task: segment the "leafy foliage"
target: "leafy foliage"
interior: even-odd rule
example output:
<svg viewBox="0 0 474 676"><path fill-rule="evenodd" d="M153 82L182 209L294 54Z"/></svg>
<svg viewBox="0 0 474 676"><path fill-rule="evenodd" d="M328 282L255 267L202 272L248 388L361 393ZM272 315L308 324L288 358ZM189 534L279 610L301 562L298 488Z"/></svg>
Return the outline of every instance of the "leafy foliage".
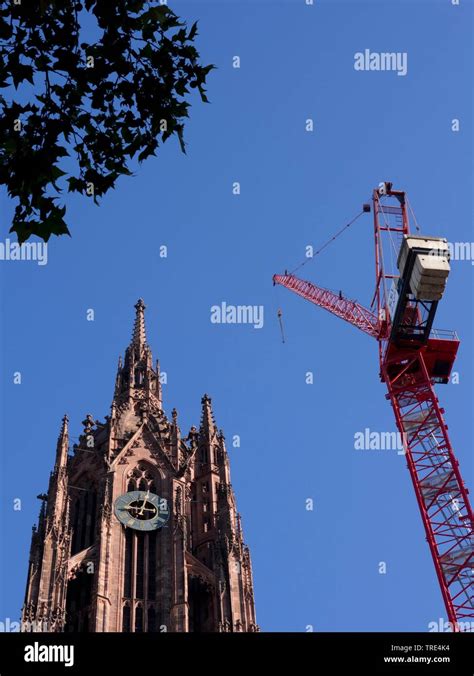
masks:
<svg viewBox="0 0 474 676"><path fill-rule="evenodd" d="M202 101L207 102L204 86L212 65L201 66L193 43L197 33L196 23L189 29L166 5L138 0L22 0L19 5L10 0L0 4L0 88L7 90L0 97L0 183L6 185L9 196L17 201L11 229L22 243L33 234L47 241L51 235L70 234L64 219L66 207L60 203L61 188L57 183L63 176L69 190L89 195L96 201L114 186L120 175L130 175L129 161L136 156L139 162L156 153L160 143L175 134L185 153L183 132L189 106L186 96L192 88L199 92ZM84 25L99 36L94 44L80 41Z"/></svg>

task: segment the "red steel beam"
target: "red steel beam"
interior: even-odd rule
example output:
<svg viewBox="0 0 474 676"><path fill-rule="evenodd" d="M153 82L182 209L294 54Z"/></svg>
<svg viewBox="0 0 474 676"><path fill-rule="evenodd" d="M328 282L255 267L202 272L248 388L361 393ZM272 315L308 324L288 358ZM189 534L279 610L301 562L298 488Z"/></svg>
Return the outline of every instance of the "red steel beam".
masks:
<svg viewBox="0 0 474 676"><path fill-rule="evenodd" d="M289 289L300 296L352 324L372 337L378 338L380 334L380 325L377 316L369 310L355 301L347 299L326 289L316 286L308 281L302 280L290 274L283 275L274 275L273 280L274 284L279 284Z"/></svg>

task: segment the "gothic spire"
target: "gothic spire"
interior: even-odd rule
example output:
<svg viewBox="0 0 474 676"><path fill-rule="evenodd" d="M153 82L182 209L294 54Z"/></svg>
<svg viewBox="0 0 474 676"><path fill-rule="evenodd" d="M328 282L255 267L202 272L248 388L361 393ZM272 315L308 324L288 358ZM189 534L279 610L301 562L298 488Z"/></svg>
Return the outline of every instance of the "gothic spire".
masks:
<svg viewBox="0 0 474 676"><path fill-rule="evenodd" d="M67 415L63 415L61 428L57 443L56 454L56 459L54 469L50 476L47 498L47 518L50 524L62 524L61 528L65 526L68 517L67 506L68 499L67 492L67 488L68 480L67 471L69 440L69 432L68 428L69 420Z"/></svg>
<svg viewBox="0 0 474 676"><path fill-rule="evenodd" d="M161 395L161 387L158 361L156 372L153 368L152 353L147 342L144 313L146 307L144 301L140 298L134 306L136 311L131 341L125 352L125 359L119 361L115 384L114 401L116 405L120 405L123 401L130 398L136 401L152 397L160 409L162 404Z"/></svg>
<svg viewBox="0 0 474 676"><path fill-rule="evenodd" d="M201 422L200 429L200 436L208 441L212 440L217 431L212 409L211 402L211 398L205 393L201 400L202 408Z"/></svg>
<svg viewBox="0 0 474 676"><path fill-rule="evenodd" d="M58 437L56 453L56 467L65 467L67 463L68 452L69 444L69 420L67 415L63 415L62 422L60 433Z"/></svg>
<svg viewBox="0 0 474 676"><path fill-rule="evenodd" d="M143 348L147 347L145 324L144 312L146 308L144 301L140 298L135 305L136 313L132 338L130 347L135 349L136 354L141 355Z"/></svg>

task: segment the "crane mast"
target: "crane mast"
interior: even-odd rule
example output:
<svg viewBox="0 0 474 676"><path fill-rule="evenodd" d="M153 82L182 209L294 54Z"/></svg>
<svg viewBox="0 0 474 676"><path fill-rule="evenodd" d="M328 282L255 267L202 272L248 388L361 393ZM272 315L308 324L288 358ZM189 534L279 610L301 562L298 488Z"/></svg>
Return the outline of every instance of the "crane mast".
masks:
<svg viewBox="0 0 474 676"><path fill-rule="evenodd" d="M385 383L397 426L402 438L407 463L448 618L454 631L471 628L474 617L474 563L473 516L466 488L460 473L439 402L434 390L434 384L448 382L459 344L456 332L433 330L433 323L439 301L442 297L449 269L449 254L446 239L411 235L405 193L392 189L392 183L382 183L373 193L372 201L375 253L375 292L370 310L353 301L289 274L275 275L273 281L352 324L377 340L378 345L381 381Z"/></svg>

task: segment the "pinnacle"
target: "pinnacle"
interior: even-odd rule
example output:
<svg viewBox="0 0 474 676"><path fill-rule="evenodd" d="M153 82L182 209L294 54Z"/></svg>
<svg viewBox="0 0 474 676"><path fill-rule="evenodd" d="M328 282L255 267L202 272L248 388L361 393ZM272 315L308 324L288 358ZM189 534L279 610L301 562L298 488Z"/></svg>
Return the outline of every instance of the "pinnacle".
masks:
<svg viewBox="0 0 474 676"><path fill-rule="evenodd" d="M211 399L208 394L204 394L201 400L202 408L201 427L201 431L209 435L213 433L216 429L212 408L211 403Z"/></svg>
<svg viewBox="0 0 474 676"><path fill-rule="evenodd" d="M69 437L69 419L67 415L63 415L61 427L57 442L56 453L56 466L64 466L67 460L68 453Z"/></svg>
<svg viewBox="0 0 474 676"><path fill-rule="evenodd" d="M144 312L146 307L144 301L140 298L134 306L136 310L136 314L132 338L132 344L140 349L146 345L146 336L145 325Z"/></svg>
<svg viewBox="0 0 474 676"><path fill-rule="evenodd" d="M67 414L65 414L62 419L62 424L61 426L59 438L61 438L68 433L69 422L69 418Z"/></svg>

